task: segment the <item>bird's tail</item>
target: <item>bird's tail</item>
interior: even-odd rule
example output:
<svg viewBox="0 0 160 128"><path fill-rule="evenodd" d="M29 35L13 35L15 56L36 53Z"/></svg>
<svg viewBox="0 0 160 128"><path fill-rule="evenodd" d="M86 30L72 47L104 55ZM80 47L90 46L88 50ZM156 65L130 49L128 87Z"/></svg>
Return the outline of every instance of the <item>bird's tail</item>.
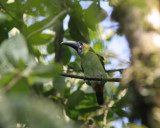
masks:
<svg viewBox="0 0 160 128"><path fill-rule="evenodd" d="M93 89L95 91L98 104L101 105L105 104L104 103L104 99L103 94L104 86L96 85L98 86L94 86Z"/></svg>
<svg viewBox="0 0 160 128"><path fill-rule="evenodd" d="M103 96L103 92L96 92L97 101L99 105L103 105L104 101Z"/></svg>

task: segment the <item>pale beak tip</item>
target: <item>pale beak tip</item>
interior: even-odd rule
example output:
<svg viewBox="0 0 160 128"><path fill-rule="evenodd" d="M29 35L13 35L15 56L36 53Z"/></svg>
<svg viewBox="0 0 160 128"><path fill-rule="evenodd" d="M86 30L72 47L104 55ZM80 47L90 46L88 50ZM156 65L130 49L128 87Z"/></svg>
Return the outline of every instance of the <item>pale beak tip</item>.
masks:
<svg viewBox="0 0 160 128"><path fill-rule="evenodd" d="M59 43L62 45L63 45L64 42Z"/></svg>

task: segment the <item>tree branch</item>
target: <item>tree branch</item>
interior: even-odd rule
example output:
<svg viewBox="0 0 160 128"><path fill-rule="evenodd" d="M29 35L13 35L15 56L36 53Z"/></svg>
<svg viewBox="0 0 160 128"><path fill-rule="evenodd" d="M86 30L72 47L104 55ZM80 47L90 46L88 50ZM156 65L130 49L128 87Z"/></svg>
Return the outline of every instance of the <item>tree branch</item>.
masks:
<svg viewBox="0 0 160 128"><path fill-rule="evenodd" d="M121 80L121 78L98 78L88 77L76 75L69 74L65 73L61 73L61 76L63 76L67 77L80 79L89 80L102 81L116 82L120 82Z"/></svg>
<svg viewBox="0 0 160 128"><path fill-rule="evenodd" d="M104 71L108 73L111 72L116 72L117 71L122 72L126 69L111 69L110 70L106 70ZM77 72L84 72L80 69L70 68L72 69L67 69L67 71L72 72L76 71Z"/></svg>
<svg viewBox="0 0 160 128"><path fill-rule="evenodd" d="M103 128L106 128L107 120L107 116L109 108L107 104L105 111L103 121Z"/></svg>
<svg viewBox="0 0 160 128"><path fill-rule="evenodd" d="M105 72L116 72L117 71L122 72L126 69L111 69L109 70L105 70Z"/></svg>

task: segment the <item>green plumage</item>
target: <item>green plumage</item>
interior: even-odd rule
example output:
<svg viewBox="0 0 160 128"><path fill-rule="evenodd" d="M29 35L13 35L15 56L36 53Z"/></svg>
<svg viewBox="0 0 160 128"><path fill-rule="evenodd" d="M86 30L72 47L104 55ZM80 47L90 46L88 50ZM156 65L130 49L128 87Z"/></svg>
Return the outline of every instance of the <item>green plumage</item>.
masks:
<svg viewBox="0 0 160 128"><path fill-rule="evenodd" d="M107 78L107 73L106 75L104 68L104 64L103 66L99 56L94 52L90 51L84 51L82 55L81 56L81 62L84 73L85 76L88 77L103 78ZM87 84L93 87L96 85L100 85L100 86L105 84L104 80L103 82L101 81L87 81Z"/></svg>

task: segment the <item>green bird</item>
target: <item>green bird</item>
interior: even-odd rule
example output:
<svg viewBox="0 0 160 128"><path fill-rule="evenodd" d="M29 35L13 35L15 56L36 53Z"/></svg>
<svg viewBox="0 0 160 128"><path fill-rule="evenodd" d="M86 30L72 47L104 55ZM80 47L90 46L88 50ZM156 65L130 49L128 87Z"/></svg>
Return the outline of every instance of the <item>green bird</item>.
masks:
<svg viewBox="0 0 160 128"><path fill-rule="evenodd" d="M104 58L98 54L88 45L84 43L79 41L79 42L70 41L66 41L61 43L62 45L66 45L71 47L75 49L80 57L81 59L81 66L85 76L87 77L98 78L107 78L107 75L105 71L104 64L103 62ZM104 87L105 81L99 81L91 80L87 80L86 83L90 86L92 87L96 94L98 104L100 105L104 104L104 95L103 97Z"/></svg>

